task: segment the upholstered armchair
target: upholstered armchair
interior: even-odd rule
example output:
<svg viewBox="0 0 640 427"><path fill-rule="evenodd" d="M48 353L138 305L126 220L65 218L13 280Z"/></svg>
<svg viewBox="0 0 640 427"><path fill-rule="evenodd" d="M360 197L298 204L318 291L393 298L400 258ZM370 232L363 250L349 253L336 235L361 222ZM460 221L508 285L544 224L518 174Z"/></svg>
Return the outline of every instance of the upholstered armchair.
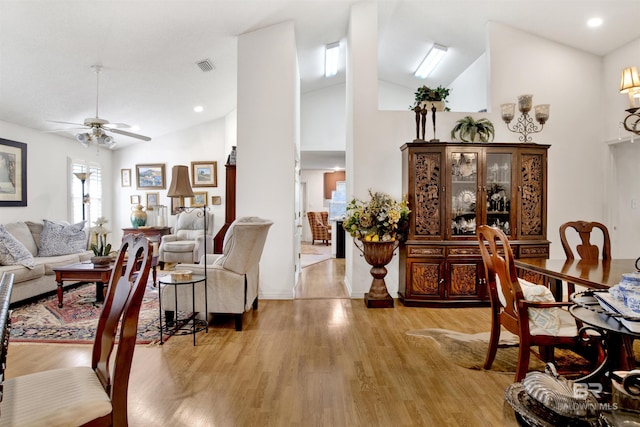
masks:
<svg viewBox="0 0 640 427"><path fill-rule="evenodd" d="M307 212L308 219L309 223L312 233L312 244L314 244L315 240L319 240L328 245L329 241L331 237L331 227L328 221L328 212Z"/></svg>
<svg viewBox="0 0 640 427"><path fill-rule="evenodd" d="M159 256L158 261L161 263L194 263L199 261L204 254L204 245L206 237L206 241L207 253L213 252L213 228L214 218L212 213L207 210L207 231L205 235L204 230L204 213L203 209L197 208L179 213L173 230L173 234L166 235L162 237L159 249Z"/></svg>
<svg viewBox="0 0 640 427"><path fill-rule="evenodd" d="M235 330L242 331L242 315L251 309L256 310L258 305L259 277L259 264L269 229L273 222L256 217L242 217L235 220L230 226L225 235L222 254L207 254L206 258L207 280L206 284L207 298L207 312L217 314L233 314L235 318ZM177 290L177 297L173 285L162 289L162 305L165 312L167 322L171 324L176 307L176 297L178 302L178 311L205 313L205 301L204 286L195 285L195 308L192 309L192 291L190 286L180 286ZM190 270L195 275L204 275L204 258L200 264L179 264L175 270Z"/></svg>

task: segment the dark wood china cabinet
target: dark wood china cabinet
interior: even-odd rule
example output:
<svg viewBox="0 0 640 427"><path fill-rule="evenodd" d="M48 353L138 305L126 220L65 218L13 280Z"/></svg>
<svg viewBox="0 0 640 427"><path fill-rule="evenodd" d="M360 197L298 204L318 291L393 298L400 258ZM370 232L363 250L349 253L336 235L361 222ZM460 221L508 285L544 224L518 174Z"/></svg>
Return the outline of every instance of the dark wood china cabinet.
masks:
<svg viewBox="0 0 640 427"><path fill-rule="evenodd" d="M547 153L549 146L532 143L417 143L405 143L401 148L402 154L403 193L407 195L411 212L409 238L400 248L399 298L405 305L446 307L488 305L489 299L484 277L483 266L475 231L478 225L485 224L498 227L507 234L516 258L532 257L549 258L549 244L546 233L547 167Z"/></svg>

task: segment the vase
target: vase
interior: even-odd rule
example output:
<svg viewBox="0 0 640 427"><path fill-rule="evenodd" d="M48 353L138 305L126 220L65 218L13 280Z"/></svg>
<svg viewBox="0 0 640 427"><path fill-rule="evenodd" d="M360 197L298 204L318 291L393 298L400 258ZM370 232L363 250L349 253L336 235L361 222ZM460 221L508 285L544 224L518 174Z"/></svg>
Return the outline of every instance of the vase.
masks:
<svg viewBox="0 0 640 427"><path fill-rule="evenodd" d="M143 206L139 205L136 205L131 208L132 212L130 217L132 225L135 228L145 225L147 220L147 213L143 210Z"/></svg>
<svg viewBox="0 0 640 427"><path fill-rule="evenodd" d="M365 259L372 267L370 272L373 277L372 283L369 292L365 294L365 303L368 308L390 308L394 306L394 301L388 292L384 278L388 272L385 267L392 259L399 242L395 241L383 242L371 242L361 241L363 248L361 250Z"/></svg>

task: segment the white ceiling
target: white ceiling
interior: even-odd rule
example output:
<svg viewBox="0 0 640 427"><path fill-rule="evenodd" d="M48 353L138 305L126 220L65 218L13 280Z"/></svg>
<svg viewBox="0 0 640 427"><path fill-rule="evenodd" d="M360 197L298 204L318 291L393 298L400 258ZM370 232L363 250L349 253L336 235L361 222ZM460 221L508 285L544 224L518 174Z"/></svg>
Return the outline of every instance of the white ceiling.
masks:
<svg viewBox="0 0 640 427"><path fill-rule="evenodd" d="M79 123L95 115L96 79L90 65L99 64L104 67L100 80L99 116L110 121L140 126L139 133L155 138L224 116L235 108L236 83L237 35L289 20L295 21L302 93L344 81L344 65L336 78L323 78L323 45L346 38L350 7L356 0L268 0L66 1L52 0L16 1L0 0L0 119L39 130L53 130L62 127L47 121L55 120ZM413 89L423 84L447 84L483 53L485 46L485 23L495 21L598 55L604 55L639 37L640 0L379 0L379 79ZM415 79L412 74L433 42L448 46L450 51L440 68L426 81ZM586 28L586 19L597 15L604 19L603 26L595 30ZM209 58L216 69L205 74L194 63ZM120 147L140 141L116 135ZM192 112L195 105L204 105L204 113ZM74 133L64 133L72 139Z"/></svg>

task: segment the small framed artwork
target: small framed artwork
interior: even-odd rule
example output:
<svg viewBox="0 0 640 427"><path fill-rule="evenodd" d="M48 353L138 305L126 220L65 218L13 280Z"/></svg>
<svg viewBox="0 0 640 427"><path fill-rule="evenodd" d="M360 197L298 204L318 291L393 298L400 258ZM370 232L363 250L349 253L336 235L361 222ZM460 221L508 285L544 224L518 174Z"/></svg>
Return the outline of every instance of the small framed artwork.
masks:
<svg viewBox="0 0 640 427"><path fill-rule="evenodd" d="M131 169L121 169L121 187L130 187L131 185Z"/></svg>
<svg viewBox="0 0 640 427"><path fill-rule="evenodd" d="M27 206L27 144L0 138L0 206L10 207L21 206Z"/></svg>
<svg viewBox="0 0 640 427"><path fill-rule="evenodd" d="M133 206L134 205L140 204L140 196L138 195L131 195L130 198L130 202Z"/></svg>
<svg viewBox="0 0 640 427"><path fill-rule="evenodd" d="M212 196L212 197L211 201L212 205L221 205L221 196Z"/></svg>
<svg viewBox="0 0 640 427"><path fill-rule="evenodd" d="M146 209L149 210L153 210L155 206L159 206L159 193L157 192L152 192L150 193L146 193Z"/></svg>
<svg viewBox="0 0 640 427"><path fill-rule="evenodd" d="M191 198L190 205L192 207L201 207L205 206L207 202L208 196L207 192L194 192L194 196Z"/></svg>
<svg viewBox="0 0 640 427"><path fill-rule="evenodd" d="M182 210L180 209L184 207L184 197L171 197L171 215L177 215Z"/></svg>
<svg viewBox="0 0 640 427"><path fill-rule="evenodd" d="M141 164L136 166L136 181L138 189L166 189L165 170L165 164Z"/></svg>
<svg viewBox="0 0 640 427"><path fill-rule="evenodd" d="M192 182L192 187L217 187L217 161L201 161L199 162L191 162Z"/></svg>

